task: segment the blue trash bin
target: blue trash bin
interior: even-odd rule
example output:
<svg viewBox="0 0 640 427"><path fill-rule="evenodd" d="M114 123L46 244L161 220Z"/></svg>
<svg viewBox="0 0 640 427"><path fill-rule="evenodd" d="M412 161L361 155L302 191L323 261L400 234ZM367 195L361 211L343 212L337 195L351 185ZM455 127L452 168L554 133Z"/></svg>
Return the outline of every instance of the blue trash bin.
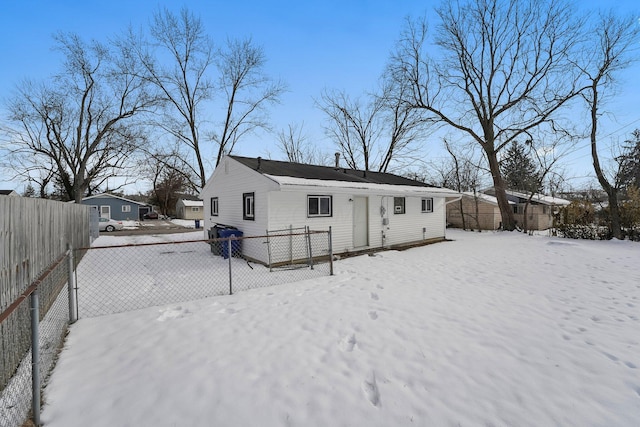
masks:
<svg viewBox="0 0 640 427"><path fill-rule="evenodd" d="M200 221L199 219L195 219L195 228L198 229L200 228Z"/></svg>
<svg viewBox="0 0 640 427"><path fill-rule="evenodd" d="M234 228L225 228L218 231L219 238L237 237L241 237L244 235L241 231ZM241 255L241 240L231 240L231 256L237 255ZM224 259L230 258L228 241L222 241L221 244L222 244L221 253Z"/></svg>

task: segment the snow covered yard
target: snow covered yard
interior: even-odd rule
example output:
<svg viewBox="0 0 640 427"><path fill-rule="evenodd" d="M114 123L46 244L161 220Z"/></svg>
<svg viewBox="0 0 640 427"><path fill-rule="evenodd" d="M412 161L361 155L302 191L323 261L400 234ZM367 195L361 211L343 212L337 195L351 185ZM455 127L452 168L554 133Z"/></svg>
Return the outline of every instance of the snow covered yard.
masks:
<svg viewBox="0 0 640 427"><path fill-rule="evenodd" d="M451 426L636 426L640 417L640 244L627 242L577 241L509 233L466 233L450 230L447 237L456 240L400 252L393 251L342 260L335 264L335 276L97 318L83 319L71 327L65 348L45 392L43 420L47 427L100 426L389 426L412 425Z"/></svg>

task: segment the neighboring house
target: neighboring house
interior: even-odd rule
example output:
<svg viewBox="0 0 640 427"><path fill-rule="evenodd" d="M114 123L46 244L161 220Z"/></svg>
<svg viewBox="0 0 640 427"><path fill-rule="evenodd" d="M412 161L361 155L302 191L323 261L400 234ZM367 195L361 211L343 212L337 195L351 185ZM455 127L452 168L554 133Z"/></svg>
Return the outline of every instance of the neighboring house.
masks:
<svg viewBox="0 0 640 427"><path fill-rule="evenodd" d="M339 167L328 167L226 155L221 161L200 194L204 202L204 226L206 230L217 224L234 226L246 235L263 235L270 230L281 230L308 226L312 230L332 230L332 245L334 254L380 248L396 247L445 239L445 198L459 196L454 190L431 187L426 184L392 174L352 170ZM245 257L265 262L264 242L260 239L244 240L242 250Z"/></svg>
<svg viewBox="0 0 640 427"><path fill-rule="evenodd" d="M144 214L152 211L152 207L148 204L132 200L111 194L105 193L95 195L83 198L81 203L90 206L98 211L100 217L108 218L116 220L141 220Z"/></svg>
<svg viewBox="0 0 640 427"><path fill-rule="evenodd" d="M557 208L563 206L570 204L569 200L554 197L536 193L532 195L511 190L506 190L506 195L509 202L513 204L514 219L519 227L524 227L524 210L530 196L531 198L527 210L527 230L545 230L553 227L554 216L557 212ZM488 194L494 194L493 188L484 191Z"/></svg>
<svg viewBox="0 0 640 427"><path fill-rule="evenodd" d="M483 193L463 192L462 199L447 205L447 224L452 227L459 228L473 229L476 230L496 230L500 229L502 224L500 211L497 200L495 197ZM510 202L514 206L515 202Z"/></svg>
<svg viewBox="0 0 640 427"><path fill-rule="evenodd" d="M176 213L178 218L192 220L202 220L203 216L204 204L202 200L190 200L179 198L176 204Z"/></svg>
<svg viewBox="0 0 640 427"><path fill-rule="evenodd" d="M0 195L9 196L21 196L16 191L12 190L0 190Z"/></svg>

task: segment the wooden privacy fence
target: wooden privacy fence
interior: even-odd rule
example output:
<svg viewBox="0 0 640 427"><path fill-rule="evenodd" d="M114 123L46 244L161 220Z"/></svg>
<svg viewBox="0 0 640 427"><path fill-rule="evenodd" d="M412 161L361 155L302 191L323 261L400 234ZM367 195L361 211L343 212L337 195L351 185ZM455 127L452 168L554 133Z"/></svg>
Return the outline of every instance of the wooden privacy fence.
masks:
<svg viewBox="0 0 640 427"><path fill-rule="evenodd" d="M23 303L26 294L34 282L38 280L64 257L68 247L82 247L90 245L90 208L87 206L48 200L5 196L0 196L0 320L0 391L0 395L4 396L3 390L11 382L15 383L14 378L21 370L19 366L24 365L24 359L30 354L32 327L28 304ZM51 285L41 286L40 320L44 319L52 306L66 280L66 276L53 280ZM56 275L46 274L50 281ZM2 412L8 408L0 408Z"/></svg>

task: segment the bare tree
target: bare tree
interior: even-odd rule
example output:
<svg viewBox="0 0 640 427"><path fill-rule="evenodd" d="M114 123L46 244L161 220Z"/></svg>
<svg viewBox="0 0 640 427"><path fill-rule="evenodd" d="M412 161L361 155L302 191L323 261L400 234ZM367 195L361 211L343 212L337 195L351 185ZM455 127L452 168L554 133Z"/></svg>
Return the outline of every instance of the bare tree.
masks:
<svg viewBox="0 0 640 427"><path fill-rule="evenodd" d="M325 90L321 96L321 100L316 103L319 109L325 113L328 119L328 123L325 127L327 134L336 144L349 167L353 169L372 170L372 164L376 142L379 137L381 131L380 114L382 110L383 104L376 96L365 100L361 98L353 99L343 91L331 91Z"/></svg>
<svg viewBox="0 0 640 427"><path fill-rule="evenodd" d="M189 169L184 169L185 164L179 150L181 146L178 145L169 149L165 148L161 148L157 151L148 153L145 160L143 169L146 173L152 182L151 199L153 203L157 204L162 214L167 215L175 212L175 205L178 199L178 194L187 190L192 192L196 190L192 185L193 179Z"/></svg>
<svg viewBox="0 0 640 427"><path fill-rule="evenodd" d="M431 169L437 172L440 176L437 182L444 187L453 189L459 192L469 192L473 193L473 197L474 207L472 211L465 210L465 204L462 198L459 200L454 210L458 209L462 222L462 228L466 230L468 225L465 220L467 216L473 219L476 224L476 228L480 229L479 207L480 189L486 169L481 166L481 160L477 158L477 153L474 152L473 146L461 147L457 147L445 138L444 143L445 149L450 156L449 160L432 165Z"/></svg>
<svg viewBox="0 0 640 427"><path fill-rule="evenodd" d="M623 238L620 219L619 192L622 185L619 172L613 177L607 177L600 161L598 150L598 124L601 114L599 110L604 101L606 90L611 88L615 82L616 73L628 67L636 59L632 52L637 52L637 44L640 37L640 28L637 23L637 19L633 17L619 18L610 14L601 16L599 21L595 23L591 32L597 40L585 47L584 53L588 60L582 69L589 82L588 89L582 94L590 112L590 138L592 161L598 181L607 195L608 199L610 218L610 228L613 236L619 239Z"/></svg>
<svg viewBox="0 0 640 427"><path fill-rule="evenodd" d="M137 40L133 33L128 34L131 45L136 47L138 55L145 66L145 77L159 89L167 103L162 118L156 123L171 136L189 148L195 158L195 164L191 166L198 180L190 184L202 188L206 181L206 169L201 146L200 129L204 121L204 105L213 98L214 84L208 76L210 69L214 67L215 55L213 43L206 33L201 20L183 7L178 16L166 9L155 13L150 28L153 43ZM167 66L158 58L169 58Z"/></svg>
<svg viewBox="0 0 640 427"><path fill-rule="evenodd" d="M231 153L238 141L245 135L260 128L268 128L267 117L267 107L277 101L284 90L284 84L273 80L264 73L266 61L264 50L249 39L241 40L228 40L224 46L216 49L200 18L183 7L178 16L167 9L156 12L150 27L151 40L145 40L130 31L127 40L136 48L137 54L144 64L146 78L158 88L167 102L163 115L157 122L166 133L186 146L191 153L190 157L194 162L189 164L197 179L189 186L203 188L208 176L208 164L213 163L213 159L207 159L207 143L213 142L217 145L215 167L223 155Z"/></svg>
<svg viewBox="0 0 640 427"><path fill-rule="evenodd" d="M128 157L145 138L144 132L132 119L157 105L158 100L150 94L145 81L139 77L140 72L138 64L126 45L106 44L96 42L86 43L77 35L60 33L54 38L65 59L64 68L61 73L44 83L25 82L17 88L17 93L9 102L10 119L14 124L11 157L17 162L28 166L28 174L32 179L36 173L42 178L40 184L44 186L51 180L61 185L65 199L79 202L90 188L98 186L125 166Z"/></svg>
<svg viewBox="0 0 640 427"><path fill-rule="evenodd" d="M324 112L328 119L325 129L329 137L335 142L350 168L367 171L372 170L380 172L388 172L394 163L406 166L414 160L419 149L419 140L423 135L427 124L420 112L406 102L405 95L409 87L403 82L386 79L380 94L370 94L354 99L343 91L324 91L320 100L316 103L320 110Z"/></svg>
<svg viewBox="0 0 640 427"><path fill-rule="evenodd" d="M559 126L555 113L579 93L572 55L581 34L581 21L570 6L562 1L464 0L460 2L446 2L436 11L440 22L434 38L435 49L427 48L427 25L425 20L409 21L391 61L392 77L410 85L411 89L407 102L424 111L433 119L472 138L482 148L490 169L504 229L514 230L515 221L505 193L505 186L500 172L498 156L502 149L515 139L535 128L546 126Z"/></svg>
<svg viewBox="0 0 640 427"><path fill-rule="evenodd" d="M406 102L410 88L406 81L397 81L387 77L383 87L381 98L382 106L382 123L383 127L381 137L383 145L381 153L381 160L377 171L386 172L390 169L392 162L399 163L405 166L415 160L421 147L419 143L431 121L425 120L421 111L414 108Z"/></svg>
<svg viewBox="0 0 640 427"><path fill-rule="evenodd" d="M327 154L321 152L309 142L308 137L303 131L304 124L299 125L290 123L286 129L281 129L277 134L279 149L285 154L288 161L296 163L310 164L314 164L318 165L327 164Z"/></svg>
<svg viewBox="0 0 640 427"><path fill-rule="evenodd" d="M255 45L250 38L241 40L227 40L226 46L217 52L216 61L219 72L219 85L218 90L224 94L224 102L225 112L220 126L221 130L213 134L212 138L218 146L216 165L220 162L223 155L231 153L239 140L245 135L259 129L268 129L267 114L267 107L278 102L286 87L283 82L273 80L264 73L266 59L263 48Z"/></svg>

